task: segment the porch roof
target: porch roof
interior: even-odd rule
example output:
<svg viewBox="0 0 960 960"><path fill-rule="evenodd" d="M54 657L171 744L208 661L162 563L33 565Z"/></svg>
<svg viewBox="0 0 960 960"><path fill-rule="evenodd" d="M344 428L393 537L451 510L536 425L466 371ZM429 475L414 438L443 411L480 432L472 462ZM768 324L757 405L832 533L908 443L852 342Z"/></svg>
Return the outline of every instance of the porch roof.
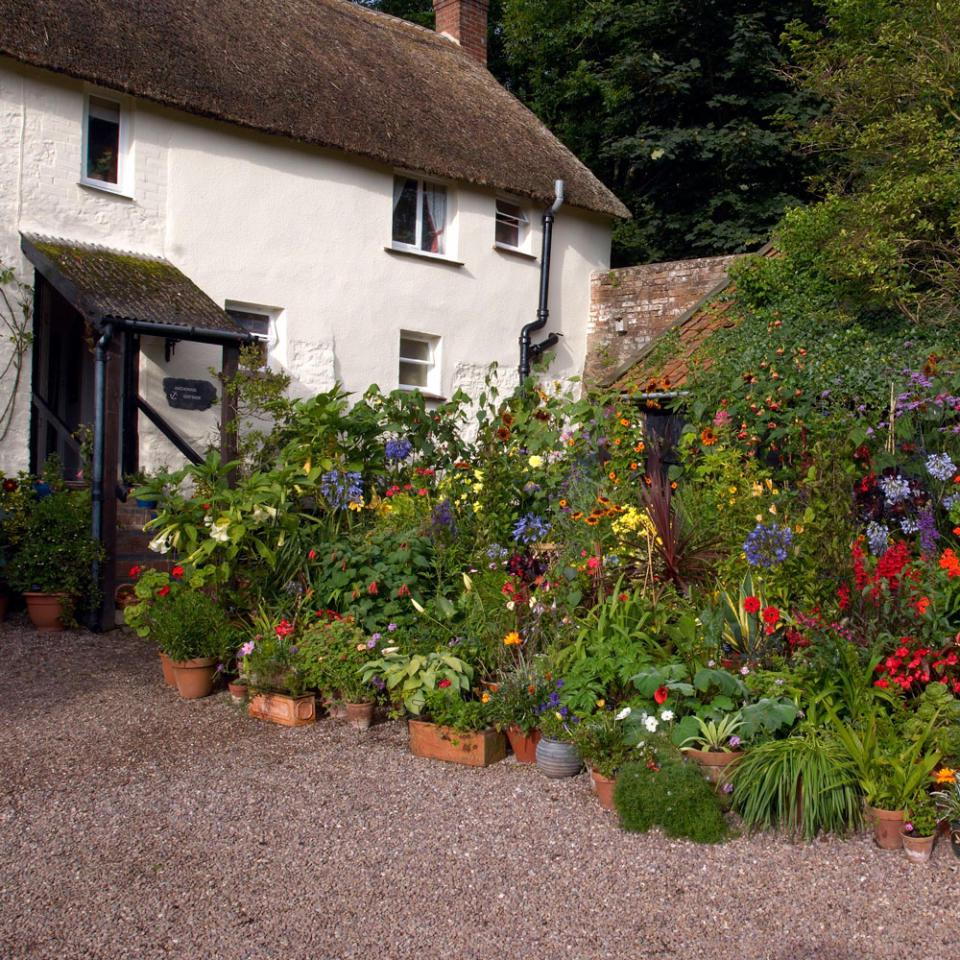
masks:
<svg viewBox="0 0 960 960"><path fill-rule="evenodd" d="M110 320L137 326L143 333L209 342L237 341L250 335L181 271L164 259L41 235L21 234L21 246L25 255L44 278L94 326L99 327Z"/></svg>

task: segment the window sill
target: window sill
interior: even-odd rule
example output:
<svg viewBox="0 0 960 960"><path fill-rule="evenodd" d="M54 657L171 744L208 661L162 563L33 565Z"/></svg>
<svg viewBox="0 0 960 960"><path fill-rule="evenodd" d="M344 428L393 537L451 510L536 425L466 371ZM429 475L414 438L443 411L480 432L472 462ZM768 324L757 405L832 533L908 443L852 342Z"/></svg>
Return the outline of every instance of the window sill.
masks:
<svg viewBox="0 0 960 960"><path fill-rule="evenodd" d="M495 243L492 248L501 253L529 260L535 261L539 259L537 255L517 248Z"/></svg>
<svg viewBox="0 0 960 960"><path fill-rule="evenodd" d="M464 262L452 259L447 257L416 250L392 246L385 246L384 250L390 254L413 257L418 259L436 262L452 266L461 267L465 265Z"/></svg>
<svg viewBox="0 0 960 960"><path fill-rule="evenodd" d="M417 387L400 384L398 389L407 393L419 392L425 400L441 402L446 402L447 398L445 396Z"/></svg>
<svg viewBox="0 0 960 960"><path fill-rule="evenodd" d="M107 193L124 199L133 200L133 193L120 188L116 185L105 182L81 179L77 184L84 188L88 188L103 193Z"/></svg>

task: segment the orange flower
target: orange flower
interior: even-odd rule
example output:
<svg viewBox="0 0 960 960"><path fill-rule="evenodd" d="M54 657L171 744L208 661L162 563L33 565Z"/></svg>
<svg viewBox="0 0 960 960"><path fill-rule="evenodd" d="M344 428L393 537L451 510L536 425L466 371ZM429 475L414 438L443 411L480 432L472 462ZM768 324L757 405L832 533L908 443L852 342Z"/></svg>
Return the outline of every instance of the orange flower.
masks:
<svg viewBox="0 0 960 960"><path fill-rule="evenodd" d="M571 514L571 519L575 520L579 520L583 517L583 513L580 511L576 511Z"/></svg>
<svg viewBox="0 0 960 960"><path fill-rule="evenodd" d="M596 525L598 522L598 518L592 515L585 518L585 522L590 525Z"/></svg>
<svg viewBox="0 0 960 960"><path fill-rule="evenodd" d="M601 495L597 497L597 502L604 505L609 504L610 499Z"/></svg>
<svg viewBox="0 0 960 960"><path fill-rule="evenodd" d="M718 442L719 439L710 426L701 431L700 438L702 443L706 446L712 445Z"/></svg>
<svg viewBox="0 0 960 960"><path fill-rule="evenodd" d="M534 684L530 684L528 688L528 692L531 696L532 695L536 692L536 687Z"/></svg>
<svg viewBox="0 0 960 960"><path fill-rule="evenodd" d="M497 429L496 434L497 438L503 441L509 440L510 436L510 431L505 427L501 427Z"/></svg>
<svg viewBox="0 0 960 960"><path fill-rule="evenodd" d="M935 782L939 785L956 783L957 771L945 767L938 770L934 776Z"/></svg>
<svg viewBox="0 0 960 960"><path fill-rule="evenodd" d="M489 689L491 693L496 693L499 689L499 685L494 683L489 685Z"/></svg>
<svg viewBox="0 0 960 960"><path fill-rule="evenodd" d="M634 452L638 453L642 452L645 448L643 442L639 442L634 448Z"/></svg>
<svg viewBox="0 0 960 960"><path fill-rule="evenodd" d="M629 426L629 420L625 418L621 418L620 423L621 425L625 427Z"/></svg>
<svg viewBox="0 0 960 960"><path fill-rule="evenodd" d="M562 509L563 508L567 506L567 501L564 499L560 499L559 501L559 505Z"/></svg>
<svg viewBox="0 0 960 960"><path fill-rule="evenodd" d="M501 414L501 419L504 426L509 427L514 423L514 417L508 412L506 411Z"/></svg>
<svg viewBox="0 0 960 960"><path fill-rule="evenodd" d="M490 701L490 696L488 693L484 692L481 697L481 702L485 704Z"/></svg>
<svg viewBox="0 0 960 960"><path fill-rule="evenodd" d="M616 482L617 479L617 475L615 471L611 471L608 475L609 479L612 481Z"/></svg>
<svg viewBox="0 0 960 960"><path fill-rule="evenodd" d="M510 631L504 639L504 645L519 645L523 642L517 631Z"/></svg>

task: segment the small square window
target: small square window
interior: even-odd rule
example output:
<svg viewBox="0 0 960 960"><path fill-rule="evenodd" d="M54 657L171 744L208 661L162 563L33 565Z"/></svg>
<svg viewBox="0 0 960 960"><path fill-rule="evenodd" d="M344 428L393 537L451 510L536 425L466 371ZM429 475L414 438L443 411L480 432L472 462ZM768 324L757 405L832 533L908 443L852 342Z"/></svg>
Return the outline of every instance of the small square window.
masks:
<svg viewBox="0 0 960 960"><path fill-rule="evenodd" d="M273 316L269 313L257 311L246 307L242 308L227 305L226 312L233 320L255 337L257 350L260 358L258 368L262 370L267 368L274 332Z"/></svg>
<svg viewBox="0 0 960 960"><path fill-rule="evenodd" d="M392 239L394 247L442 256L446 253L445 235L448 219L448 204L447 189L444 185L413 177L399 175L394 178L394 189Z"/></svg>
<svg viewBox="0 0 960 960"><path fill-rule="evenodd" d="M517 249L522 249L526 248L529 229L529 220L520 206L509 201L498 198L496 202L496 216L495 241L497 245Z"/></svg>
<svg viewBox="0 0 960 960"><path fill-rule="evenodd" d="M81 183L117 193L128 193L130 177L127 168L130 156L129 143L129 118L127 109L118 101L91 94L86 99L83 134Z"/></svg>
<svg viewBox="0 0 960 960"><path fill-rule="evenodd" d="M399 363L399 384L402 389L418 389L422 392L439 395L440 387L439 338L421 334L403 332L400 338Z"/></svg>

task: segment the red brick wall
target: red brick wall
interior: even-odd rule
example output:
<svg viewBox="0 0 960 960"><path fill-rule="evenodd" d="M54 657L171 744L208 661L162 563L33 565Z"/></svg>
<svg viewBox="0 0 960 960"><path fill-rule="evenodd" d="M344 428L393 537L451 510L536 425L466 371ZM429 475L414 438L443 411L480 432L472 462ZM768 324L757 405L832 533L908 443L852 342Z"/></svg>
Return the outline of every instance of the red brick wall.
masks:
<svg viewBox="0 0 960 960"><path fill-rule="evenodd" d="M587 335L587 351L584 370L585 380L607 382L611 376L688 310L726 279L728 268L739 256L727 256L635 266L594 273L591 278L591 299Z"/></svg>
<svg viewBox="0 0 960 960"><path fill-rule="evenodd" d="M469 53L485 65L487 61L487 33L489 0L433 0L436 17L436 31L448 35L458 42L465 51Z"/></svg>

